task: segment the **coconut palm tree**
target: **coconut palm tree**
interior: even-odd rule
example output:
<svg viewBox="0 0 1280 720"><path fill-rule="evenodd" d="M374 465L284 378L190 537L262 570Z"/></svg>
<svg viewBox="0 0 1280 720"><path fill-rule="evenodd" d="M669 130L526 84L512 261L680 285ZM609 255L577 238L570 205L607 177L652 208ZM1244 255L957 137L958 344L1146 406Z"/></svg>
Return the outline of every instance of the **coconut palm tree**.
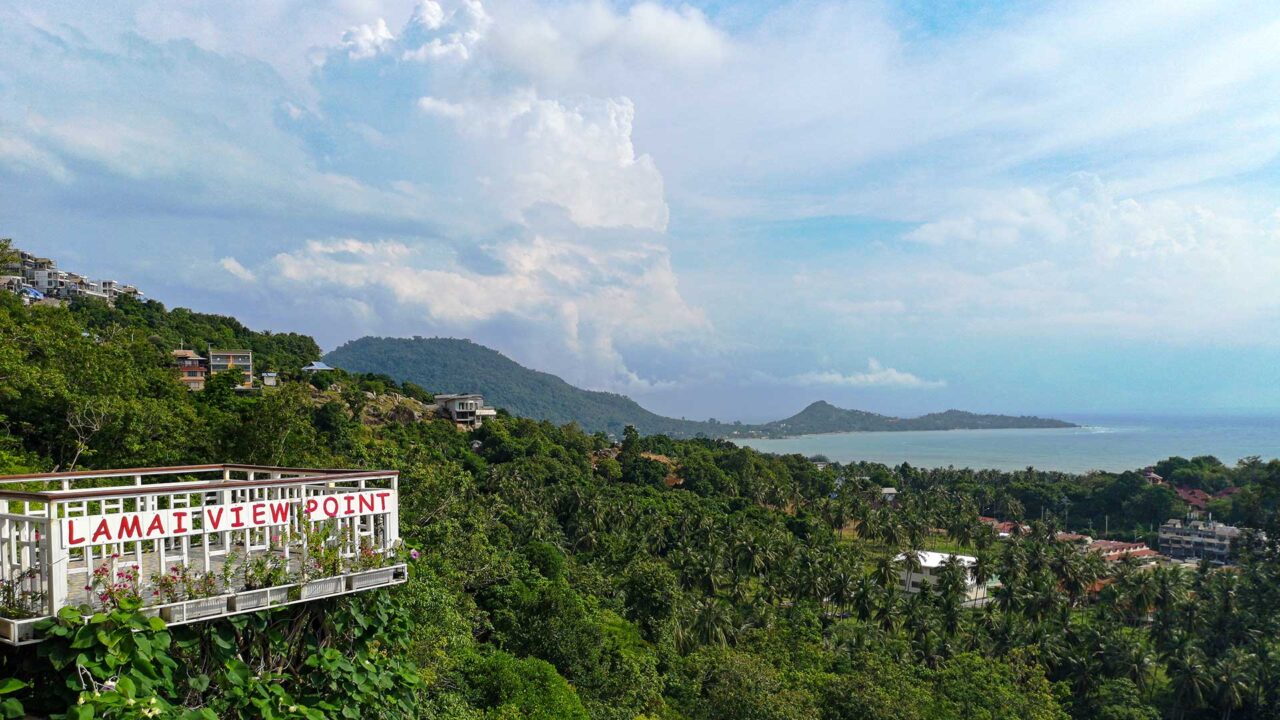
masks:
<svg viewBox="0 0 1280 720"><path fill-rule="evenodd" d="M1183 644L1170 659L1168 669L1169 678L1174 692L1174 705L1176 717L1180 720L1185 717L1187 710L1196 710L1204 707L1206 698L1214 687L1213 678L1208 667L1203 653L1192 644Z"/></svg>
<svg viewBox="0 0 1280 720"><path fill-rule="evenodd" d="M869 576L864 575L858 578L852 599L854 614L863 622L869 621L874 615L876 608L876 586Z"/></svg>
<svg viewBox="0 0 1280 720"><path fill-rule="evenodd" d="M1253 656L1242 648L1233 647L1214 664L1211 670L1215 703L1222 712L1222 720L1229 720L1235 710L1243 706L1253 689Z"/></svg>
<svg viewBox="0 0 1280 720"><path fill-rule="evenodd" d="M900 578L900 563L894 556L886 555L877 559L872 576L877 586L882 590L886 590L896 585Z"/></svg>
<svg viewBox="0 0 1280 720"><path fill-rule="evenodd" d="M919 574L922 569L922 561L920 553L914 550L911 550L902 554L899 562L904 571L903 578L904 592L910 592L911 584L915 574ZM925 583L922 577L921 584L922 590Z"/></svg>

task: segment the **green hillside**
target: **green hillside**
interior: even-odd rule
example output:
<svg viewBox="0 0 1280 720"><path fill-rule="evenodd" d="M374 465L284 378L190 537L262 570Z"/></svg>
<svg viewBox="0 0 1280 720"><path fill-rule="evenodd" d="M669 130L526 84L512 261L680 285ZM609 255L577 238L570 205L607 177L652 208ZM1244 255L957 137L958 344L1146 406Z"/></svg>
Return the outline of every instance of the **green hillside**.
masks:
<svg viewBox="0 0 1280 720"><path fill-rule="evenodd" d="M488 403L518 416L549 420L558 424L574 422L591 431L606 431L620 436L626 425L634 425L642 434L665 434L678 437L686 437L709 432L714 426L704 423L667 418L648 411L629 398L618 394L580 389L551 374L526 368L496 351L468 340L447 338L414 339L365 337L347 343L325 356L325 362L349 371L383 373L399 380L410 381L438 393L472 392L482 394Z"/></svg>
<svg viewBox="0 0 1280 720"><path fill-rule="evenodd" d="M496 351L468 340L443 338L417 338L411 339L367 337L349 342L325 356L326 363L354 372L377 373L418 384L434 392L473 392L483 394L487 402L519 416L549 420L558 424L575 422L589 431L606 431L619 436L626 425L634 425L642 434L663 434L675 437L746 437L798 435L836 432L1071 427L1070 423L1039 418L976 414L955 410L906 419L857 410L842 409L819 400L792 417L762 425L730 424L681 420L655 414L624 395L580 389L551 374L526 368Z"/></svg>

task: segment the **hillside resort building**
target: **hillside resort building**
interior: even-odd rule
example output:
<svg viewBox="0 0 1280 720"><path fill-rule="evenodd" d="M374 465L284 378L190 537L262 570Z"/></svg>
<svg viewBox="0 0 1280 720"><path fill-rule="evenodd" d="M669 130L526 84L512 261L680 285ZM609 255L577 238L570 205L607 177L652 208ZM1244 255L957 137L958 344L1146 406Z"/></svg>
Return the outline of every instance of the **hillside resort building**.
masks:
<svg viewBox="0 0 1280 720"><path fill-rule="evenodd" d="M114 280L95 280L77 273L59 269L55 260L15 249L16 259L0 265L0 288L19 295L28 303L48 300L58 302L83 297L100 299L112 305L121 296L141 297L142 293L134 286L120 283Z"/></svg>
<svg viewBox="0 0 1280 720"><path fill-rule="evenodd" d="M240 371L243 375L242 387L252 387L253 381L253 355L251 351L234 349L228 350L215 349L211 347L208 351L209 372L211 375L228 370L234 369Z"/></svg>
<svg viewBox="0 0 1280 720"><path fill-rule="evenodd" d="M496 416L496 408L486 407L482 396L477 394L442 394L435 396L435 403L442 412L457 425L469 429L474 429L482 426L484 418Z"/></svg>

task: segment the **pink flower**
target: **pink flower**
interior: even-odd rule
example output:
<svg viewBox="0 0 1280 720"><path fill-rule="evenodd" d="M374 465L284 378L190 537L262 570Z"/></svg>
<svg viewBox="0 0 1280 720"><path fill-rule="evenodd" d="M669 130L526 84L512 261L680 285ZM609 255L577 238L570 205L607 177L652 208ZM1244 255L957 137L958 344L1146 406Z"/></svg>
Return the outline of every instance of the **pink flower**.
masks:
<svg viewBox="0 0 1280 720"><path fill-rule="evenodd" d="M92 586L90 585L86 585L85 587L84 585L84 590L88 591L92 590Z"/></svg>
<svg viewBox="0 0 1280 720"><path fill-rule="evenodd" d="M116 559L120 557L119 553L113 553L111 556L112 559Z"/></svg>
<svg viewBox="0 0 1280 720"><path fill-rule="evenodd" d="M416 549L411 549L410 554L411 559L415 560L419 559L420 555L419 551Z"/></svg>

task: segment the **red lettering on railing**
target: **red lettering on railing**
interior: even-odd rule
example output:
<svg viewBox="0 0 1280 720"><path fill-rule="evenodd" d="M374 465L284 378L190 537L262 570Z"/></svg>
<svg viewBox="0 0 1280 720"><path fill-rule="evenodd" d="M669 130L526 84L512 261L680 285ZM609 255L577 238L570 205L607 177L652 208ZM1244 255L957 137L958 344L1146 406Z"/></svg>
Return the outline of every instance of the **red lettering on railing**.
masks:
<svg viewBox="0 0 1280 720"><path fill-rule="evenodd" d="M117 535L117 539L122 540L137 536L142 537L141 518L137 515L124 515L120 519Z"/></svg>
<svg viewBox="0 0 1280 720"><path fill-rule="evenodd" d="M82 536L77 536L75 533L75 519L67 519L67 536L69 545L78 545L84 542L85 538Z"/></svg>
<svg viewBox="0 0 1280 720"><path fill-rule="evenodd" d="M97 542L99 538L104 536L109 542L111 539L111 535L108 520L104 518L100 522L92 537L92 542Z"/></svg>

